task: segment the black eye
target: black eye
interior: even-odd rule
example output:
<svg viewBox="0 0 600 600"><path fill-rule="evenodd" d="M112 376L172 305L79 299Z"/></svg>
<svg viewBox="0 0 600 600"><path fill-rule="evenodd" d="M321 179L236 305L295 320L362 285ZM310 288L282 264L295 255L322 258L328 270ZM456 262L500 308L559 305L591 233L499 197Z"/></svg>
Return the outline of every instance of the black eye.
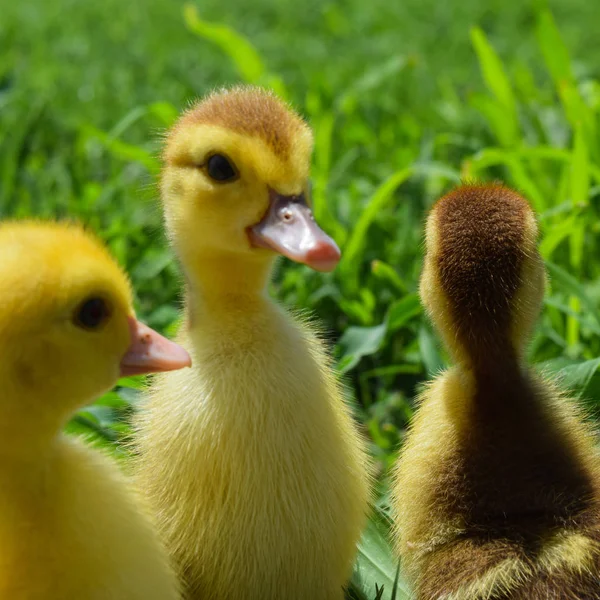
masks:
<svg viewBox="0 0 600 600"><path fill-rule="evenodd" d="M225 156L218 154L214 154L208 158L206 165L208 174L214 181L223 182L231 181L238 176L237 172L233 165Z"/></svg>
<svg viewBox="0 0 600 600"><path fill-rule="evenodd" d="M106 301L100 297L93 297L84 301L76 310L74 317L74 321L77 326L87 329L92 330L98 329L110 317L110 310Z"/></svg>

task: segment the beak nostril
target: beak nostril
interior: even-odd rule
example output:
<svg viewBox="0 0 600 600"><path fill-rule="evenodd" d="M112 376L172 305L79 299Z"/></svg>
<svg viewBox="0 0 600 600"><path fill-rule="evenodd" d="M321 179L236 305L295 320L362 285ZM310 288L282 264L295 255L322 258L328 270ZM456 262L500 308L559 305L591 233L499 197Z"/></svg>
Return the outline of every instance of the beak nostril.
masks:
<svg viewBox="0 0 600 600"><path fill-rule="evenodd" d="M283 220L287 222L291 222L293 218L293 214L291 210L287 209L285 209L281 212L281 216Z"/></svg>

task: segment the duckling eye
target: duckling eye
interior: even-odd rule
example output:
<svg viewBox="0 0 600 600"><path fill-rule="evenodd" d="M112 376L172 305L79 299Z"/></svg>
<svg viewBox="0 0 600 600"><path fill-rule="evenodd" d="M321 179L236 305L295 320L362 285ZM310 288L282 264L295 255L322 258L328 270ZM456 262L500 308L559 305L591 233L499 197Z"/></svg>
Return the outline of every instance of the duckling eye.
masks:
<svg viewBox="0 0 600 600"><path fill-rule="evenodd" d="M106 301L100 297L93 297L84 301L76 310L74 317L74 323L79 327L90 330L95 330L105 323L110 315L110 310Z"/></svg>
<svg viewBox="0 0 600 600"><path fill-rule="evenodd" d="M208 175L214 180L220 182L226 182L231 181L237 178L238 174L232 163L224 156L219 154L215 154L209 157L206 164Z"/></svg>

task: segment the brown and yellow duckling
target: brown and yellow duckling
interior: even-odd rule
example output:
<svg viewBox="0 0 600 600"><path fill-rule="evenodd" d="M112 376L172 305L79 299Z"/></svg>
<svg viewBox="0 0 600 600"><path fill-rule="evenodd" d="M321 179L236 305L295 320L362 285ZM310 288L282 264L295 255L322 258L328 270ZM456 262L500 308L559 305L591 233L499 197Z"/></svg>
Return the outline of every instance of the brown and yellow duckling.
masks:
<svg viewBox="0 0 600 600"><path fill-rule="evenodd" d="M600 598L600 463L594 437L575 406L548 381L536 374L525 362L525 349L541 307L546 271L536 248L538 231L534 214L526 201L514 191L499 185L464 185L442 198L433 208L427 224L425 264L421 282L421 296L456 365L436 378L425 391L395 472L394 503L397 520L397 552L420 600L591 600Z"/></svg>
<svg viewBox="0 0 600 600"><path fill-rule="evenodd" d="M340 258L336 244L316 225L309 206L308 183L312 135L306 123L275 96L258 88L238 88L211 95L186 112L167 135L161 189L167 231L186 275L185 323L177 339L191 352L194 367L185 374L157 378L139 415L137 484L153 506L164 540L178 566L189 600L342 600L343 587L351 573L358 539L366 518L368 500L367 456L320 338L307 322L293 317L269 298L267 287L275 258L280 254L319 270L332 270Z"/></svg>

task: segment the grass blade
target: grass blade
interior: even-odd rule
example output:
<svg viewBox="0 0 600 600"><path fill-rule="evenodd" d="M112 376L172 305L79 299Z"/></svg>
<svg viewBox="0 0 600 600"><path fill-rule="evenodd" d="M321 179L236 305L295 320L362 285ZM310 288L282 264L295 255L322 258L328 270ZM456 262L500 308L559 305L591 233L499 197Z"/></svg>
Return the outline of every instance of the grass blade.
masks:
<svg viewBox="0 0 600 600"><path fill-rule="evenodd" d="M553 263L547 262L546 266L552 278L552 282L557 284L566 292L578 298L581 303L581 307L586 309L600 325L600 314L596 303L590 299L582 285L570 274L564 269Z"/></svg>
<svg viewBox="0 0 600 600"><path fill-rule="evenodd" d="M483 31L477 27L471 29L471 39L478 58L483 77L487 86L504 110L506 119L505 126L509 131L508 138L514 140L518 131L517 110L517 106L511 84L504 69L502 62L494 49L488 41Z"/></svg>
<svg viewBox="0 0 600 600"><path fill-rule="evenodd" d="M376 592L376 587L384 586L384 592L392 594L395 589L397 600L409 600L410 596L407 582L402 581L398 573L397 561L392 554L384 524L384 519L376 514L369 522L364 532L358 547L358 556L352 583L368 598L372 598Z"/></svg>
<svg viewBox="0 0 600 600"><path fill-rule="evenodd" d="M356 282L357 265L361 263L357 259L366 244L367 231L374 220L387 203L391 200L396 189L409 178L412 173L412 168L409 167L396 172L379 186L369 201L366 208L358 220L343 250L342 259L339 269L341 270L343 277L351 277L355 284Z"/></svg>
<svg viewBox="0 0 600 600"><path fill-rule="evenodd" d="M183 14L186 25L190 31L203 38L214 43L231 59L243 79L251 84L259 81L266 71L263 61L254 46L245 38L234 30L225 25L210 23L200 18L197 7L190 3L186 3L183 9Z"/></svg>

